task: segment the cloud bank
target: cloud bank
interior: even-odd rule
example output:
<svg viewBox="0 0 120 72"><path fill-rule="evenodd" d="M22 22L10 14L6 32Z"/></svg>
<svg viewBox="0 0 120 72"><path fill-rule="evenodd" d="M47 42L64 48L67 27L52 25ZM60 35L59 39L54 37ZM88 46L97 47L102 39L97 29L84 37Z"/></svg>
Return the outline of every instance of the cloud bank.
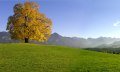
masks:
<svg viewBox="0 0 120 72"><path fill-rule="evenodd" d="M118 21L114 23L113 26L115 27L119 27L120 25L120 21Z"/></svg>

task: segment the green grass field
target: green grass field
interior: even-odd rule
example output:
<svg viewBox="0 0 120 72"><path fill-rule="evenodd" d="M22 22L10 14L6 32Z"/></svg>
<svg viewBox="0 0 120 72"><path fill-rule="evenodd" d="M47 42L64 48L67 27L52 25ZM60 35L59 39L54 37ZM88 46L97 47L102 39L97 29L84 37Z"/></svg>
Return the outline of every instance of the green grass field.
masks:
<svg viewBox="0 0 120 72"><path fill-rule="evenodd" d="M60 46L40 45L30 44L29 44L0 44L0 72L120 72L120 55L116 55L103 53L91 51L83 50L75 48L64 47Z"/></svg>

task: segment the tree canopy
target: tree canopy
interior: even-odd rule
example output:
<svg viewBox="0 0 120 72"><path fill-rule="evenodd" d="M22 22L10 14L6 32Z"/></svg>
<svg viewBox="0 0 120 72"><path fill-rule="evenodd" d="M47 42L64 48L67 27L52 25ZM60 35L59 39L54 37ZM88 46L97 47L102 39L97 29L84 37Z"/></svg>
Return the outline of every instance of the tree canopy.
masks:
<svg viewBox="0 0 120 72"><path fill-rule="evenodd" d="M25 41L27 44L29 40L36 40L41 42L45 41L50 37L52 28L52 22L49 18L45 17L47 16L45 15L39 11L39 6L38 4L34 2L26 1L25 3L21 3L15 4L14 9L13 7L14 13L14 15L10 16L8 19L7 28L6 28L9 32L11 36L12 39L25 40Z"/></svg>

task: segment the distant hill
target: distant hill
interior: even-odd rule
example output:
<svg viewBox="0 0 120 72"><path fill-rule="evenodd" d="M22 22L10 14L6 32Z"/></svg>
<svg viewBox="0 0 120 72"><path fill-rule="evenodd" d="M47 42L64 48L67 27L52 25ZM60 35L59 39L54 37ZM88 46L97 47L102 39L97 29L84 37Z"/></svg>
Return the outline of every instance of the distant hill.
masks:
<svg viewBox="0 0 120 72"><path fill-rule="evenodd" d="M20 41L14 40L13 41L10 37L10 34L7 32L0 32L0 43L9 43L13 42L11 43L15 42L19 42Z"/></svg>
<svg viewBox="0 0 120 72"><path fill-rule="evenodd" d="M92 38L85 39L85 38L71 37L64 37L56 33L53 33L48 41L48 44L62 45L66 46L79 47L83 48L92 47L90 48L95 47L105 44L105 45L109 44L113 44L112 43L120 41L120 38L114 38L106 37Z"/></svg>
<svg viewBox="0 0 120 72"><path fill-rule="evenodd" d="M60 45L64 46L79 47L83 48L92 47L90 48L94 47L98 47L105 46L112 44L113 44L113 46L117 43L115 42L119 42L120 40L120 38L114 38L106 37L92 38L85 39L85 38L71 37L66 37L62 36L57 33L53 33L47 42L45 42L45 43L53 45ZM13 41L10 37L9 33L5 32L0 32L0 43L7 43L14 42L12 43L17 42L18 42L20 41L14 40ZM32 41L32 42L37 43L39 42Z"/></svg>
<svg viewBox="0 0 120 72"><path fill-rule="evenodd" d="M103 44L95 47L98 48L120 48L120 41L116 41L111 44Z"/></svg>

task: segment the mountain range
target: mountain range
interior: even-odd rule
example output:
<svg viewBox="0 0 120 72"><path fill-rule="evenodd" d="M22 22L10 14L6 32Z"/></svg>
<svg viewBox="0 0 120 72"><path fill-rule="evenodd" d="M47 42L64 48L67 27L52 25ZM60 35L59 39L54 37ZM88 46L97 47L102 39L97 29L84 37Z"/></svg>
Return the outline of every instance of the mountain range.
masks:
<svg viewBox="0 0 120 72"><path fill-rule="evenodd" d="M116 48L120 47L120 38L116 38L106 37L93 38L89 38L85 39L85 38L71 37L66 37L62 36L57 33L53 33L47 42L44 42L47 44L56 45L67 46L76 47L80 48L78 47L83 48L90 48L99 47L97 48L104 47L116 47L114 48L118 47ZM13 43L16 42L14 43L19 42L21 41L16 40L12 40L10 37L10 34L7 32L0 32L0 43ZM40 42L35 42L38 43ZM34 42L33 40L32 42Z"/></svg>

